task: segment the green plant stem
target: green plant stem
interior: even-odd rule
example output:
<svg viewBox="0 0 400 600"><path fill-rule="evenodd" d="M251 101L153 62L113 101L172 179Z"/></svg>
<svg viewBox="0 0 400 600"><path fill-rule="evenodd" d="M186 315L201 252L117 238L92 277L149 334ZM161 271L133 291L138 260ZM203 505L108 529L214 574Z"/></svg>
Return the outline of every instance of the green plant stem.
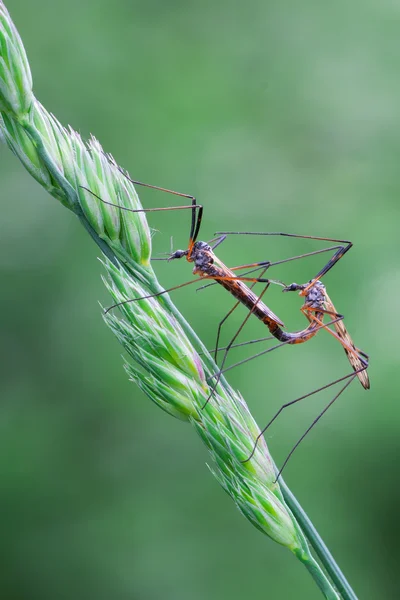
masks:
<svg viewBox="0 0 400 600"><path fill-rule="evenodd" d="M21 119L20 123L31 138L34 143L39 154L54 178L67 195L67 197L76 196L76 193L74 189L57 168L47 150L38 131L27 119ZM216 370L216 366L207 349L203 343L172 302L168 294L164 294L161 299L167 308L171 311L191 340L198 344L204 355L205 360L212 371ZM77 199L68 206L78 217L84 227L103 253L113 264L117 264L116 256L105 242L98 235L85 217ZM163 290L155 277L152 270L141 268L136 264L127 255L126 260L126 265L131 272L135 274L139 271L142 276L147 282L149 288L152 293L157 294ZM220 382L226 382L225 376L221 375Z"/></svg>
<svg viewBox="0 0 400 600"><path fill-rule="evenodd" d="M314 551L344 600L357 600L357 597L346 578L313 524L304 510L296 498L290 490L281 476L279 482L285 501L287 505L295 516ZM308 569L311 573L311 568ZM308 568L307 564L304 565Z"/></svg>
<svg viewBox="0 0 400 600"><path fill-rule="evenodd" d="M281 477L278 483L274 481L274 466L266 445L249 464L243 465L243 457L247 455L258 429L243 399L233 390L222 375L215 401L202 410L207 379L217 371L217 366L199 338L176 308L167 294L157 295L163 291L149 262L151 250L150 232L145 219L128 220L126 216L94 205L93 197L87 198L81 190L89 188L110 194L108 204L127 204L127 209L141 205L134 188L121 181L121 176L104 158L104 151L95 139L85 144L76 132L66 129L39 104L33 95L30 68L22 42L1 0L0 2L0 139L6 141L34 178L65 206L73 211L107 259L104 264L112 281L105 284L117 302L132 297L132 292L141 296L149 291L158 297L156 302L140 302L136 311L122 310L125 320L110 315L105 320L131 357L139 364L139 369L125 365L128 373L157 405L172 415L190 422L206 444L216 465L212 472L246 518L257 528L272 539L288 548L304 565L327 600L351 600L356 600L355 594L310 520ZM196 348L202 351L204 365L200 364ZM320 563L311 554L310 545Z"/></svg>
<svg viewBox="0 0 400 600"><path fill-rule="evenodd" d="M342 592L343 600L357 600L345 578L313 525L304 510L280 477L280 483L286 502L297 521L301 524L303 534L314 549L324 567L331 577L338 589L349 590L350 594ZM40 156L56 181L69 197L75 195L75 191L59 170L48 153L39 133L33 125L25 119L20 122L34 143ZM322 592L327 600L337 600L338 596L325 574L310 554L299 557ZM214 362L204 345L190 326L176 308L166 293L161 299L181 325L191 340L200 347L203 354L203 359L212 370L217 370ZM100 237L94 230L83 214L78 202L73 202L70 206L92 238L101 250L115 265L118 261L111 248ZM163 289L152 275L152 270L142 268L136 264L127 255L126 260L126 266L134 275L139 271L142 277L146 279L150 290L154 293L158 293ZM346 587L337 585L337 581L347 583ZM326 549L323 553L322 548Z"/></svg>
<svg viewBox="0 0 400 600"><path fill-rule="evenodd" d="M327 580L325 575L316 561L312 557L302 561L304 565L307 569L322 592L327 600L338 600L339 596L330 584L330 582L327 586Z"/></svg>

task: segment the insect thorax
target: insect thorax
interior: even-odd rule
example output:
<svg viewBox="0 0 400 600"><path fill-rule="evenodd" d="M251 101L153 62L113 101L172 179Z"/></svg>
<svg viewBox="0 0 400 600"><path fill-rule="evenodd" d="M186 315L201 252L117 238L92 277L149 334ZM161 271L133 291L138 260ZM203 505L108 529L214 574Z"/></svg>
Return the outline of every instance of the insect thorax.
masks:
<svg viewBox="0 0 400 600"><path fill-rule="evenodd" d="M312 308L322 308L325 300L325 286L320 281L316 281L314 285L310 289L307 294L305 299L305 303Z"/></svg>
<svg viewBox="0 0 400 600"><path fill-rule="evenodd" d="M194 264L194 272L198 271L204 273L213 274L209 272L214 270L212 266L214 262L212 250L211 246L205 242L199 241L194 244L191 254L191 260Z"/></svg>

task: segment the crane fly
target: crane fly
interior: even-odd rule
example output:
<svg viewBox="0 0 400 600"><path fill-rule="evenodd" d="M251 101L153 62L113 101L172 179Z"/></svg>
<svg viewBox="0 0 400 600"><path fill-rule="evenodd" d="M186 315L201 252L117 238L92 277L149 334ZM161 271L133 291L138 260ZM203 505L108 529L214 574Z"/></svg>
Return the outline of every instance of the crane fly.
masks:
<svg viewBox="0 0 400 600"><path fill-rule="evenodd" d="M244 462L248 461L253 456L260 438L285 408L340 382L347 381L342 388L312 423L290 452L278 474L278 478L289 459L302 440L328 409L357 376L365 389L370 389L369 378L366 370L368 366L368 355L356 348L343 322L343 316L338 314L320 279L335 265L352 246L352 242L331 238L301 235L281 232L216 232L217 237L207 243L198 240L203 214L203 206L197 202L194 196L137 181L130 178L126 171L120 168L111 157L107 156L112 165L130 181L134 184L173 194L191 200L190 205L143 209L133 209L106 201L87 187L80 186L103 203L131 212L150 212L176 210L191 210L191 225L187 250L172 251L166 259L155 259L170 261L183 258L194 264L193 272L198 278L151 295L126 300L109 307L106 312L123 304L161 295L199 281L212 280L212 283L202 287L215 284L221 285L236 299L236 303L220 323L218 329L215 357L217 360L218 344L222 325L240 304L248 308L248 313L236 333L225 348L219 348L225 352L218 372L211 376L215 381L203 409L212 397L223 373L239 365L283 346L304 343L313 337L321 329L325 329L341 343L353 369L352 373L334 381L282 406L276 414L256 438L252 452ZM230 235L258 235L281 236L333 242L337 245L274 262L264 261L229 268L215 255L214 250ZM283 331L284 323L262 300L271 283L283 286L283 291L299 291L305 300L301 310L309 322L308 326L300 331L292 332ZM283 282L263 277L270 267L291 261L323 253L330 251L335 251L329 260L308 284L284 286ZM229 351L233 348L273 338L277 339L280 343L240 362L224 368ZM252 314L265 324L271 333L270 337L239 344L233 344ZM255 294L252 289L257 282L265 284L260 294ZM252 269L242 276L237 276L235 272L244 269ZM247 277L255 271L260 271L260 277ZM331 317L330 322L323 322L326 315Z"/></svg>
<svg viewBox="0 0 400 600"><path fill-rule="evenodd" d="M236 267L230 270L220 261L215 256L212 251L227 238L223 235L213 239L214 245L210 246L204 242L197 242L203 215L203 206L198 204L194 196L178 192L138 181L131 178L126 171L119 167L110 155L105 155L108 161L131 183L176 195L191 200L191 205L141 209L133 209L107 201L85 186L79 186L105 204L134 213L191 209L191 223L188 246L187 250L179 250L171 254L167 260L179 259L185 256L189 262L195 262L194 273L200 275L200 278L210 278L227 288L247 306L254 303L254 296L242 282L265 283L269 284L273 281L261 277L257 278L237 277L232 271L258 266L263 266L267 268L272 264L268 261ZM263 315L268 325L272 327L276 324L281 326L285 324L267 306L263 305ZM161 295L189 284L196 283L197 279L146 297L152 297ZM211 267L214 262L218 262L219 266ZM112 305L108 310L125 302ZM131 299L126 302L136 301L141 299ZM209 266L209 273L206 272Z"/></svg>
<svg viewBox="0 0 400 600"><path fill-rule="evenodd" d="M171 291L208 279L221 285L238 301L227 316L231 314L240 303L250 311L225 350L221 365L210 393L203 407L207 404L214 393L221 377L229 352L235 341L249 318L253 314L266 325L273 337L282 343L292 345L306 342L313 337L322 326L314 319L305 329L295 332L287 332L283 330L284 324L280 318L261 300L271 283L285 286L282 282L262 277L270 267L287 262L333 250L337 250L324 267L316 276L315 281L329 270L343 255L352 246L351 242L345 242L341 240L293 234L275 233L268 234L336 242L347 246L338 245L274 262L265 261L228 268L214 253L215 248L222 243L231 232L217 232L220 234L209 243L197 240L203 216L203 206L198 204L194 196L177 192L131 179L126 172L113 162L112 164L132 183L174 194L191 199L191 205L176 207L141 209L132 209L105 201L98 195L86 187L80 186L104 203L132 212L152 212L165 210L188 209L192 210L191 225L187 250L178 250L170 254L166 260L171 261L185 257L187 261L194 264L193 272L198 278L157 293L135 299L129 299L116 304L108 308L106 312L120 305L152 297L160 296ZM262 273L260 277L238 276L233 272L248 268L261 269ZM258 296L245 284L265 283L265 287ZM217 350L221 326L227 317L219 325L217 340ZM323 313L318 316L323 320Z"/></svg>
<svg viewBox="0 0 400 600"><path fill-rule="evenodd" d="M352 368L353 372L282 406L278 412L257 437L252 451L247 460L253 456L259 439L279 415L283 409L342 381L347 381L343 387L323 411L319 415L292 449L278 474L279 476L292 454L307 434L327 410L351 383L356 376L365 390L370 388L370 383L367 371L369 364L369 356L364 352L356 347L343 321L343 316L338 313L324 286L320 280L344 255L352 246L352 242L325 238L316 238L312 236L298 236L294 234L283 233L253 232L226 232L217 232L222 235L253 235L258 236L281 235L287 237L304 237L310 239L320 239L330 241L336 241L345 245L330 249L337 250L326 264L311 281L305 284L299 285L294 283L284 288L284 292L298 290L305 299L301 311L305 316L310 324L306 329L296 333L297 340L291 343L300 343L311 338L307 334L310 329L316 333L320 329L324 329L339 341L345 352ZM284 344L280 344L260 352L233 365L221 371L221 374L246 362L275 350ZM228 345L228 349L271 339L272 338L262 338L258 340L254 340L235 345ZM333 319L327 323L322 322L326 314ZM236 304L228 314L237 308ZM333 326L334 330L330 329L329 326ZM219 351L217 345L215 352Z"/></svg>
<svg viewBox="0 0 400 600"><path fill-rule="evenodd" d="M306 309L314 316L309 318L309 324L306 328L296 332L287 332L282 329L283 324L261 300L271 283L281 283L276 281L263 278L252 278L244 277L239 279L235 277L233 271L237 269L252 267L262 268L264 271L275 263L255 263L229 269L214 254L213 249L225 239L225 235L221 235L212 248L207 242L197 241L186 250L178 250L170 255L169 260L179 259L185 256L189 262L194 262L193 274L200 274L200 278L211 279L220 284L232 294L237 300L234 310L240 303L250 310L246 317L226 348L218 373L214 375L215 381L206 403L210 400L222 375L228 354L239 334L249 318L253 314L267 326L272 336L282 342L273 349L283 346L304 343L310 339L322 328L328 327L323 323L324 315L330 312L322 307L319 289L317 295L318 300L314 298L317 288L318 280L308 287ZM243 281L262 282L266 284L262 292L257 296ZM335 319L331 322L336 324L341 317L331 312ZM291 291L284 286L284 291ZM232 309L228 315L232 314Z"/></svg>
<svg viewBox="0 0 400 600"><path fill-rule="evenodd" d="M169 261L186 257L187 261L194 263L193 273L199 275L199 279L187 282L148 297L158 296L205 279L211 279L225 288L238 300L238 304L243 304L259 319L267 326L273 336L280 341L291 344L302 343L314 335L318 329L312 322L307 329L292 333L283 331L284 324L279 317L275 314L261 301L261 297L271 283L285 286L282 282L261 277L251 278L245 276L237 277L233 271L250 268L263 269L263 274L271 267L291 261L335 250L335 253L314 279L316 281L332 268L336 263L352 246L351 242L336 239L276 232L272 233L263 233L243 232L247 235L265 235L282 236L335 242L341 244L274 262L265 261L228 268L212 251L225 240L228 235L238 234L240 232L216 232L217 237L209 243L197 240L201 226L204 208L202 204L198 204L194 196L138 181L131 178L128 173L117 164L111 155L105 155L108 161L128 180L134 184L180 196L191 200L191 205L142 209L133 209L105 201L101 197L85 186L79 186L104 203L131 212L149 212L190 209L192 212L188 248L184 250L178 250L170 254L167 259ZM266 287L261 294L257 297L245 283L265 283ZM132 299L124 302L136 301L141 299ZM119 305L117 304L106 310L110 310Z"/></svg>
<svg viewBox="0 0 400 600"><path fill-rule="evenodd" d="M368 360L368 356L356 347L347 329L344 324L343 319L338 319L333 324L337 337L341 343L351 365L364 389L370 389L370 383L368 374L365 368L365 360ZM322 304L325 310L330 314L337 314L335 307L326 290L325 286L323 286L323 297ZM286 291L295 291L300 290L300 295L306 295L308 290L315 286L314 281L307 284L299 285L294 283L283 290ZM309 320L320 321L316 314L309 316L308 312L303 307L303 311Z"/></svg>
<svg viewBox="0 0 400 600"><path fill-rule="evenodd" d="M310 339L318 329L313 323L305 330L293 333L283 332L284 322L261 301L261 297L271 283L285 286L282 282L262 277L256 277L236 276L234 271L251 268L262 269L264 274L268 268L276 265L340 248L327 264L328 270L340 257L336 257L340 251L346 252L348 248L338 247L327 248L275 262L265 261L228 268L216 257L213 250L226 239L227 234L223 233L209 243L197 241L203 217L203 206L198 204L194 196L178 192L165 188L148 184L132 179L125 170L118 166L110 155L105 155L110 163L125 177L134 184L173 194L191 200L191 205L141 209L133 209L106 201L87 187L79 186L104 203L131 212L150 212L188 209L192 211L188 248L171 253L167 259L169 261L186 257L187 261L194 263L193 273L199 275L199 278L152 295L136 299L130 299L110 307L107 311L121 304L127 303L150 297L158 296L205 279L210 279L226 288L234 297L267 326L273 336L283 342L291 344L300 343ZM254 293L245 283L266 283L264 291L257 297ZM349 242L327 238L317 238L310 236L300 236L293 234L273 233L272 235L287 235L293 237L331 241L349 244Z"/></svg>
<svg viewBox="0 0 400 600"><path fill-rule="evenodd" d="M352 367L353 372L308 393L283 405L257 436L252 451L243 462L249 461L253 456L256 450L258 442L284 409L339 383L345 382L341 389L314 420L290 451L277 475L278 479L295 450L311 430L337 399L353 381L357 377L365 390L371 388L367 371L369 364L369 358L367 354L356 347L343 321L343 315L337 313L332 301L328 295L325 286L319 281L311 280L310 282L300 285L294 283L284 288L284 292L300 290L300 295L306 297L301 310L309 322L317 325L332 334L342 345ZM283 345L283 343L260 352L225 369L223 373L229 370L274 350ZM240 346L256 343L271 338L264 338L236 345ZM322 319L326 314L333 318L329 323L323 323ZM333 325L335 331L329 329Z"/></svg>

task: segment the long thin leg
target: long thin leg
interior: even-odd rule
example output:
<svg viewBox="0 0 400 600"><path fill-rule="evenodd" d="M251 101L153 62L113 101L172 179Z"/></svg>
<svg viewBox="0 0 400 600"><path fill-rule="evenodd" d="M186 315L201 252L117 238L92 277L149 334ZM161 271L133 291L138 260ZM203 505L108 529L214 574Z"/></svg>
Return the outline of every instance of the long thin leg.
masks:
<svg viewBox="0 0 400 600"><path fill-rule="evenodd" d="M227 236L223 235L213 239L208 242L211 246L212 250L215 250L219 245L225 241Z"/></svg>
<svg viewBox="0 0 400 600"><path fill-rule="evenodd" d="M103 154L109 163L118 171L128 180L135 185L138 185L149 188L165 192L179 196L188 198L192 200L195 198L192 195L179 192L162 187L153 185L154 184L149 184L139 181L132 179L127 171L121 167L117 164L114 158L111 154L108 154L103 151Z"/></svg>
<svg viewBox="0 0 400 600"><path fill-rule="evenodd" d="M320 311L330 315L336 317L335 319L329 322L325 323L321 323L320 327L317 328L316 331L323 329L338 322L343 320L344 316L337 313L335 313L321 309L319 309ZM231 348L232 349L266 341L268 341L276 339L275 336L267 336L269 337L264 337L250 340L236 344L232 345ZM356 351L363 356L370 358L361 350L356 347ZM227 347L220 347L219 350L225 350ZM215 352L215 348L208 351L211 353Z"/></svg>
<svg viewBox="0 0 400 600"><path fill-rule="evenodd" d="M229 366L222 370L221 374L223 374L230 370L248 362L254 359L264 355L280 347L284 346L288 344L293 343L293 340L289 339L274 346L249 357ZM320 326L316 327L314 331L315 333L321 329L325 329L329 325L333 324L343 319L343 316L340 315L338 318ZM220 372L212 375L210 378L217 377ZM242 344L244 345L250 342L247 342Z"/></svg>
<svg viewBox="0 0 400 600"><path fill-rule="evenodd" d="M318 326L315 330L315 333L321 329L325 329L335 337L340 342L343 347L353 354L357 355L362 365L360 372L368 366L368 355L356 348L352 348L345 343L336 333L329 329L329 326L343 320L343 315L320 309L320 311L337 317L326 324L316 318L308 319L317 322ZM222 369L219 373L223 374L232 369L270 352L292 341L293 340L288 340L269 348L244 359L224 369ZM252 343L256 343L252 339L251 341L236 345L230 345L229 350L235 347ZM366 360L360 357L365 355ZM218 373L211 376L216 377ZM265 338L266 340L271 338Z"/></svg>
<svg viewBox="0 0 400 600"><path fill-rule="evenodd" d="M257 338L236 344L231 345L231 349L237 348L262 342L276 339L275 336L270 336L261 338ZM225 350L228 346L222 346L224 347L219 347L218 350L221 351ZM213 348L207 351L211 354L215 352L215 348ZM200 352L199 354L200 356L205 353Z"/></svg>
<svg viewBox="0 0 400 600"><path fill-rule="evenodd" d="M330 247L315 251L298 255L277 261L272 262L268 261L264 261L248 265L243 265L235 267L230 267L230 270L239 270L243 268L246 268L255 266L256 268L252 269L242 275L247 275L257 271L264 265L268 265L268 268L285 263L299 259L302 259L307 257L316 255L335 250L340 247L336 246ZM213 285L215 285L215 282L199 287L197 291L204 289Z"/></svg>
<svg viewBox="0 0 400 600"><path fill-rule="evenodd" d="M189 255L198 236L201 224L203 213L203 206L197 204L195 197L191 195L185 194L168 189L148 184L132 179L126 170L125 170L118 165L112 155L102 152L110 164L115 168L128 180L135 185L138 185L184 197L192 200L192 208L193 206L191 227L189 239ZM195 204L199 207L196 220L196 212L194 208Z"/></svg>
<svg viewBox="0 0 400 600"><path fill-rule="evenodd" d="M109 307L105 310L105 314L114 308L128 303L142 300L157 297L170 292L181 288L194 283L207 279L234 281L240 281L258 283L268 283L266 284L275 283L281 285L281 282L276 281L263 278L234 277L215 276L213 277L204 275L204 276L195 279L173 287L167 289L157 293L144 296L138 298L134 298L122 301L113 305Z"/></svg>
<svg viewBox="0 0 400 600"><path fill-rule="evenodd" d="M357 371L338 379L307 394L283 405L257 437L252 451L248 458L241 462L246 462L252 458L256 450L258 442L262 435L266 432L270 425L274 422L284 409L299 402L300 401L345 380L350 379L334 398L313 422L293 448L284 463L277 476L277 481L288 461L295 450L307 434L322 416L358 374L358 373L367 369L369 363L367 363ZM218 374L213 375L213 377L219 376L227 371L227 370L263 354L270 352L282 346L287 344L287 342L283 342L256 355L229 367L224 370L221 369ZM326 324L322 323L319 328L326 328L327 325L333 324L343 319L343 315L338 315L338 318ZM227 345L227 352L236 345L229 345ZM237 344L239 346L255 342L253 341Z"/></svg>
<svg viewBox="0 0 400 600"><path fill-rule="evenodd" d="M279 410L257 437L252 451L248 458L244 462L250 460L254 454L259 440L273 422L274 422L284 409L308 397L347 379L350 379L327 406L313 422L300 439L292 449L285 461L277 476L277 480L282 472L293 453L308 433L314 426L328 409L342 393L355 377L360 378L360 374L368 369L368 360L364 361L359 354L366 355L361 351L357 352L356 348L348 347L348 350L358 356L360 366L358 369L353 365L354 372L303 396L282 406ZM338 317L329 323L324 323L318 319L312 314L306 312L313 310L308 307L303 307L303 311L309 321L313 320L319 324L319 328L327 329L334 337L340 341L343 347L347 347L347 343L343 344L343 340L334 332L329 329L329 326L343 320L343 316L321 308L321 312ZM221 372L225 372L231 368L262 354L272 351L285 344L284 342L241 362L231 366ZM245 345L255 341L251 341L236 345L237 346ZM232 349L235 345L231 345L228 350Z"/></svg>
<svg viewBox="0 0 400 600"><path fill-rule="evenodd" d="M225 351L219 372L211 376L211 378L216 378L216 381L213 386L212 390L203 407L204 408L210 399L214 392L221 376L224 373L232 368L249 361L257 357L272 351L292 341L293 340L288 340L275 346L224 369L224 366L229 352L238 336L241 331L260 300L269 287L270 283L268 283L247 315L229 344L225 347ZM335 315L337 318L326 324L317 320L318 326L315 330L316 333L319 329L325 329L329 324L334 324L343 319L343 315ZM329 311L321 310L321 312L325 312L329 314Z"/></svg>
<svg viewBox="0 0 400 600"><path fill-rule="evenodd" d="M179 210L192 209L194 208L199 209L202 205L193 204L189 205L183 205L168 207L146 208L137 209L133 209L126 207L122 205L112 203L107 201L103 199L97 194L88 188L84 186L78 186L85 190L95 197L103 203L126 211L135 213L142 212L155 212L160 211ZM188 196L181 194L177 194L184 197L188 197ZM157 189L163 189L163 191L169 191L162 188L154 188Z"/></svg>
<svg viewBox="0 0 400 600"><path fill-rule="evenodd" d="M302 255L300 255L279 261L272 263L270 261L266 261L238 266L236 267L230 267L230 270L233 271L251 267L256 267L243 274L246 275L262 269L261 278L265 274L266 270L272 266L294 260L317 254L335 249L337 246L333 247L324 249ZM222 326L241 303L237 302L218 325L216 343L214 351L215 362L217 362L218 345ZM215 284L211 283L200 287L197 291ZM320 312L325 312L328 314L334 315L335 313L323 310ZM250 289L252 289L255 284L253 284ZM226 240L226 234L224 238ZM309 320L311 322L310 317Z"/></svg>
<svg viewBox="0 0 400 600"><path fill-rule="evenodd" d="M219 341L220 337L223 324L224 324L231 315L241 303L238 300L233 307L231 309L220 322L218 325L216 340L214 354L214 359L217 364L217 360ZM268 267L264 267L261 272L260 277L263 277ZM257 283L253 283L250 287L250 289L253 289L256 284Z"/></svg>
<svg viewBox="0 0 400 600"><path fill-rule="evenodd" d="M213 350L214 356L214 360L217 365L217 360L219 348L219 341L221 333L221 330L223 325L229 317L236 309L241 303L240 301L237 301L234 305L230 310L218 324L217 333L214 351ZM252 284L251 289L256 284Z"/></svg>
<svg viewBox="0 0 400 600"><path fill-rule="evenodd" d="M346 383L336 395L328 404L324 409L311 424L297 442L293 447L284 462L277 475L275 482L277 482L289 460L293 454L300 444L311 430L318 422L321 418L333 404L337 399L353 381L357 375L354 373L347 383Z"/></svg>
<svg viewBox="0 0 400 600"><path fill-rule="evenodd" d="M198 278L193 280L192 280L157 293L144 296L137 298L133 298L122 301L115 304L107 308L103 313L106 314L113 309L120 306L130 303L151 298L157 297L175 290L197 282L203 278Z"/></svg>
<svg viewBox="0 0 400 600"><path fill-rule="evenodd" d="M283 264L292 261L305 258L310 256L314 256L320 254L341 248L337 245L326 248L298 255L277 261L271 262L267 261L270 267ZM247 267L247 265L243 265L245 266L231 267L231 270L235 270ZM254 265L248 265L250 267L259 265L263 263L254 263Z"/></svg>
<svg viewBox="0 0 400 600"><path fill-rule="evenodd" d="M243 275L246 275L262 269L261 278L265 274L266 270L272 266L318 254L332 250L337 248L337 246L324 249L285 259L271 263L270 261L264 261L233 267L229 267L231 271L246 269L251 267L255 267ZM219 324L218 327L216 343L214 353L216 363L217 361L218 345L222 326L241 303L237 302L222 320ZM216 284L215 282L199 287L197 291ZM223 237L223 242L226 238L226 234L221 234ZM250 288L251 290L254 286L254 283ZM218 241L221 238L217 238Z"/></svg>
<svg viewBox="0 0 400 600"><path fill-rule="evenodd" d="M361 354L363 355L366 354L354 346L353 346L334 331L333 331L328 327L331 323L324 324L321 320L311 313L311 311L315 311L315 309L305 306L300 309L306 316L310 322L315 322L325 329L329 333L342 345L346 352L356 356L364 363L364 362L359 355ZM318 311L331 316L340 316L343 320L343 315L339 315L339 314L329 310L323 309L318 309Z"/></svg>
<svg viewBox="0 0 400 600"><path fill-rule="evenodd" d="M322 328L325 328L332 335L346 348L352 353L354 349L344 342L339 335L328 328L330 323L326 324L316 318L313 312L315 312L315 308L311 308L307 306L303 306L300 310L301 310L310 323L314 321ZM217 363L217 356L219 348L219 342L222 326L240 304L240 300L235 304L220 322L218 326L217 333L216 342L214 350L214 359ZM336 317L342 320L343 316L333 311L320 308L317 310L322 313L327 314L330 316ZM262 278L269 266L264 267L261 273ZM249 288L251 289L254 287L255 283ZM331 323L339 322L336 320ZM255 271L261 268L259 266ZM261 338L264 339L271 339L269 338Z"/></svg>
<svg viewBox="0 0 400 600"><path fill-rule="evenodd" d="M289 407L311 396L331 387L336 384L351 378L349 382L343 387L337 396L335 396L334 400L330 402L328 406L321 414L319 419L322 415L333 402L351 382L357 374L353 372L342 377L311 392L287 403L281 406L281 407L268 423L260 432L257 437L254 444L253 449L249 456L243 461L244 463L250 460L253 456L256 450L259 441L272 424L279 416L283 411L284 409ZM291 453L292 453L306 434L305 433L293 449ZM313 425L316 423L314 421Z"/></svg>
<svg viewBox="0 0 400 600"><path fill-rule="evenodd" d="M257 304L265 293L269 287L270 283L268 282L257 299L257 300L248 313L240 326L228 345L225 351L221 364L220 371L216 375L212 376L215 377L215 382L213 383L211 391L207 399L202 408L203 410L213 395L217 387L221 377L223 370L230 348L240 333L253 312Z"/></svg>
<svg viewBox="0 0 400 600"><path fill-rule="evenodd" d="M338 249L335 253L324 267L319 271L310 284L310 288L312 284L313 284L329 271L338 261L353 245L351 241L324 237L310 236L280 232L228 232L216 232L216 235L243 235L276 236L293 237L297 238L336 242L342 245L331 249ZM303 291L306 292L307 288Z"/></svg>
<svg viewBox="0 0 400 600"><path fill-rule="evenodd" d="M189 246L192 246L198 233L203 212L203 206L196 203L196 199L194 197L158 187L145 184L141 184L155 189L167 192L187 198L192 198L192 204L190 205L167 207L133 209L106 201L97 194L85 186L78 186L80 187L95 197L103 203L110 206L133 213L162 212L173 210L185 210L189 209L192 210L192 214L191 227L189 239ZM196 212L198 209L197 218L196 220Z"/></svg>
<svg viewBox="0 0 400 600"><path fill-rule="evenodd" d="M242 274L243 277L261 270L264 266L268 265L269 268L269 261L265 261L265 262L258 263L256 264L260 265L253 269L247 271ZM213 282L202 286L196 289L198 290L195 291L199 291L207 288L217 284L217 282ZM235 267L234 270L239 270L239 267ZM242 268L246 268L245 266Z"/></svg>

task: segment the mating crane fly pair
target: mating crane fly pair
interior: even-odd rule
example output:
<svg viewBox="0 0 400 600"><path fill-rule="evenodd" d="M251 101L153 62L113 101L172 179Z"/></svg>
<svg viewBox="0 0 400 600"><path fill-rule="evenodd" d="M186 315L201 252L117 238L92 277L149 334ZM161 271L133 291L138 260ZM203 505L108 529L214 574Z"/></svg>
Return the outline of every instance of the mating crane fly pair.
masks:
<svg viewBox="0 0 400 600"><path fill-rule="evenodd" d="M255 453L258 441L284 409L306 398L341 382L345 382L341 389L311 424L292 449L278 473L278 478L293 453L303 439L336 400L357 376L364 389L369 389L370 385L367 370L369 356L355 346L343 322L343 316L337 312L320 279L335 265L352 246L351 242L329 238L282 233L244 232L216 232L217 237L207 243L198 240L203 214L203 206L197 203L195 197L131 179L127 173L117 165L112 157L106 156L110 163L132 183L176 195L190 200L190 205L142 209L133 209L107 202L88 188L80 186L104 203L131 212L151 212L175 210L191 210L191 225L187 250L178 250L170 254L166 260L175 260L185 257L187 261L194 264L193 272L198 278L155 294L136 299L130 299L114 305L107 310L126 303L160 295L200 281L212 280L212 284L220 284L236 299L236 303L219 324L214 355L217 363L218 350L224 351L218 372L211 376L210 392L202 408L211 400L223 373L246 362L275 350L281 346L304 343L316 335L319 330L324 329L339 341L347 356L353 371L346 375L301 397L284 404L257 436L251 453L244 462L250 460ZM275 262L265 261L228 268L219 260L214 251L229 235L281 236L331 242L336 244L332 246ZM309 322L307 328L294 332L283 331L284 324L269 308L262 300L271 283L282 286L284 292L298 291L300 296L304 297L304 303L300 310ZM266 278L265 273L270 267L330 251L334 253L324 267L308 282L304 284L291 283L288 287L279 281ZM274 339L275 337L280 343L230 366L224 367L231 348ZM240 304L244 305L248 310L246 317L227 346L219 349L219 340L222 326ZM238 344L234 343L252 314L267 326L271 336ZM265 284L259 295L253 293L253 288L258 283ZM236 271L246 271L238 277ZM329 318L329 322L324 322L325 317Z"/></svg>

